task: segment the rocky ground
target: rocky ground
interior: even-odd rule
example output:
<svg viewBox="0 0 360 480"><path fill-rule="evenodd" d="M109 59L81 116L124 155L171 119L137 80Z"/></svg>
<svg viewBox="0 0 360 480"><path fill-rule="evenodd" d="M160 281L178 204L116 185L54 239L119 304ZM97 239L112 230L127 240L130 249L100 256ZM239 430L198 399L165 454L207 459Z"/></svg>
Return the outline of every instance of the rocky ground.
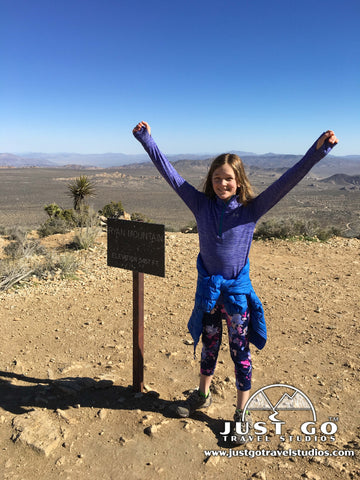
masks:
<svg viewBox="0 0 360 480"><path fill-rule="evenodd" d="M225 335L213 384L213 403L210 408L187 419L173 418L172 405L198 384L198 359L193 359L193 347L185 326L192 309L196 278L195 266L198 244L197 236L178 233L166 233L166 278L145 275L145 388L143 394L132 390L132 272L106 266L106 239L102 236L94 249L77 253L82 262L76 279L31 280L0 295L2 336L0 342L0 477L7 480L64 479L163 479L197 478L324 479L346 479L359 477L359 329L357 315L359 284L359 240L337 238L324 243L278 241L254 242L250 256L253 284L264 305L268 326L269 339L265 348L260 352L253 348L253 391L272 384L287 384L298 388L310 398L317 415L316 436L306 439L299 426L309 412L281 412L283 439L275 431L265 412L253 412L254 419L267 421L268 433L234 449L235 453L230 459L231 445L221 437L225 421L232 419L236 395L233 370ZM265 450L352 450L356 457L334 456L309 456L274 457ZM44 240L48 248L61 249L66 240L61 235ZM338 428L333 438L320 432L320 426L330 420ZM207 457L204 450L219 450L229 455ZM249 451L264 449L265 454L251 458Z"/></svg>

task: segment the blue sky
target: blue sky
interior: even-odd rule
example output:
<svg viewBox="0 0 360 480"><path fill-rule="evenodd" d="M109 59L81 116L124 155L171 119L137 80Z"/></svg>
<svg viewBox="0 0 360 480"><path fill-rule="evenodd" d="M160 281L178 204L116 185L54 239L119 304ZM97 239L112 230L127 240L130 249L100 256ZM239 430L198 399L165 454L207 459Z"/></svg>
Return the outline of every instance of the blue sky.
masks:
<svg viewBox="0 0 360 480"><path fill-rule="evenodd" d="M168 153L215 153L232 150L242 150L256 152L303 153L321 132L329 128L335 131L341 141L333 153L339 155L360 154L360 30L360 2L356 0L301 0L184 0L177 2L158 0L145 1L115 0L0 0L0 104L0 152L18 152L141 153L141 146L132 138L131 129L140 119L151 123L154 137L162 150Z"/></svg>

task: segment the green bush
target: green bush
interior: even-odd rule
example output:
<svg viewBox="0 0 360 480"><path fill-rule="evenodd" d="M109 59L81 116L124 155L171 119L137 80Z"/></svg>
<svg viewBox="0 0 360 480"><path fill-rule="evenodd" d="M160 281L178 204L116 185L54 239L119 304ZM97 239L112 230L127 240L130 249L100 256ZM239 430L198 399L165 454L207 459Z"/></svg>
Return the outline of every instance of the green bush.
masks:
<svg viewBox="0 0 360 480"><path fill-rule="evenodd" d="M143 214L138 212L135 212L131 214L131 220L134 221L149 223L151 223L151 220Z"/></svg>
<svg viewBox="0 0 360 480"><path fill-rule="evenodd" d="M49 219L43 224L39 227L37 231L40 237L44 237L56 234L62 234L66 233L70 231L74 228L74 225L62 218L55 217Z"/></svg>
<svg viewBox="0 0 360 480"><path fill-rule="evenodd" d="M107 218L117 218L123 215L124 213L124 209L121 201L120 201L116 203L112 201L111 200L110 204L106 204L100 211L99 209L99 214Z"/></svg>
<svg viewBox="0 0 360 480"><path fill-rule="evenodd" d="M56 204L57 203L53 203L51 204L45 205L44 209L47 214L49 215L50 219L57 218L62 219L70 223L76 223L76 214L74 210L72 209L64 209Z"/></svg>
<svg viewBox="0 0 360 480"><path fill-rule="evenodd" d="M57 204L53 203L51 204L45 205L44 209L45 211L49 216L51 218L60 216L62 210Z"/></svg>
<svg viewBox="0 0 360 480"><path fill-rule="evenodd" d="M41 225L38 229L38 233L40 237L44 237L56 234L63 234L68 232L72 230L81 220L78 218L81 212L76 214L73 209L64 209L60 207L55 203L51 204L45 205L44 210L49 215L49 219Z"/></svg>
<svg viewBox="0 0 360 480"><path fill-rule="evenodd" d="M293 219L285 219L275 220L275 219L264 221L257 226L254 235L254 239L269 239L274 238L285 239L298 238L310 240L317 240L325 241L334 236L342 234L341 233L340 229L332 226L327 228L321 228L318 223L312 220L307 220Z"/></svg>

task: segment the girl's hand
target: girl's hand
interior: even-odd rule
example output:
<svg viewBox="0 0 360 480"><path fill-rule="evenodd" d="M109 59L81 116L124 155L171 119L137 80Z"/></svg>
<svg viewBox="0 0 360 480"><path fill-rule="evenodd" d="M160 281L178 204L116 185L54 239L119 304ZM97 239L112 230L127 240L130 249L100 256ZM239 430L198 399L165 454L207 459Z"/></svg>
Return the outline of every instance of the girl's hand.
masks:
<svg viewBox="0 0 360 480"><path fill-rule="evenodd" d="M149 135L151 135L151 129L148 123L144 121L140 121L135 127L134 126L133 133L139 132L144 126L147 130Z"/></svg>
<svg viewBox="0 0 360 480"><path fill-rule="evenodd" d="M333 131L329 130L328 130L319 138L317 142L316 147L317 150L322 147L322 146L327 140L331 147L335 146L338 142L338 140Z"/></svg>

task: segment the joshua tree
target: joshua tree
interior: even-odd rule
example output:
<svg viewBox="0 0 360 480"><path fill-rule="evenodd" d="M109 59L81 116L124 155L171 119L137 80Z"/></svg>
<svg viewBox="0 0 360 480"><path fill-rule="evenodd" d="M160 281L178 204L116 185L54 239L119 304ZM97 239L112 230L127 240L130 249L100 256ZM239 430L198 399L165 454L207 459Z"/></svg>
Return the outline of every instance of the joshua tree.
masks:
<svg viewBox="0 0 360 480"><path fill-rule="evenodd" d="M69 194L73 199L74 211L80 211L83 206L85 206L85 197L91 197L95 196L95 188L92 182L88 178L87 176L81 176L76 179L72 183L68 184Z"/></svg>

